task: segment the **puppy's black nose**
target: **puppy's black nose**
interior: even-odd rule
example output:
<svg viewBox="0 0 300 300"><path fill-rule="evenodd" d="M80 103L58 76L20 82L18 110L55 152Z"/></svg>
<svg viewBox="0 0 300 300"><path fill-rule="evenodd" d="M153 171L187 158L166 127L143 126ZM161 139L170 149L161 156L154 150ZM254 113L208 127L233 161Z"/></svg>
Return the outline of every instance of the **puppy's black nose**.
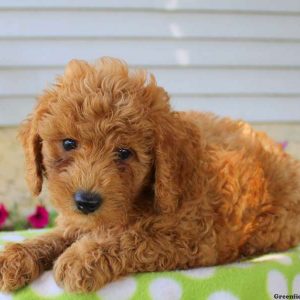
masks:
<svg viewBox="0 0 300 300"><path fill-rule="evenodd" d="M92 192L84 191L77 191L74 195L74 199L77 207L80 211L86 214L94 212L97 208L98 209L102 202L102 199L100 195L96 193Z"/></svg>

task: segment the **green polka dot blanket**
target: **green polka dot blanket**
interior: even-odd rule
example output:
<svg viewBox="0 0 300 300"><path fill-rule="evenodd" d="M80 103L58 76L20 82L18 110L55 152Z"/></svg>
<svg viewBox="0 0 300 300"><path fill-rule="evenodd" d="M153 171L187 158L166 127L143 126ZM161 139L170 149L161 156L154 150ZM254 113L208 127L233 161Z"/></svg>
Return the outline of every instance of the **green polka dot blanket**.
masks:
<svg viewBox="0 0 300 300"><path fill-rule="evenodd" d="M89 294L72 294L64 292L54 281L52 271L48 271L28 286L13 293L0 293L0 300L48 300L52 299L85 300L177 300L234 300L243 299L247 300L278 299L300 299L300 246L283 253L269 254L245 261L216 267L199 268L182 271L137 274L129 276L107 285L95 293ZM1 248L7 242L20 242L26 238L34 237L45 230L30 230L28 231L0 233L0 240Z"/></svg>

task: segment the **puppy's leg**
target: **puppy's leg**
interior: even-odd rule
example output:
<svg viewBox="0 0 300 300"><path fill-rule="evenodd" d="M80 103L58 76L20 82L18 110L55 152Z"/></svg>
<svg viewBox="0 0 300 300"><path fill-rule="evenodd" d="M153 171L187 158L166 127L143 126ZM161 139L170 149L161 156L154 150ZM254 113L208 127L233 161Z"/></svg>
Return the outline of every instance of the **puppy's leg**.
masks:
<svg viewBox="0 0 300 300"><path fill-rule="evenodd" d="M203 244L196 238L191 236L188 232L180 231L180 228L174 226L167 228L157 228L157 231L145 231L145 229L130 229L121 234L103 239L97 238L94 236L86 236L79 240L70 247L59 257L54 266L54 274L56 281L68 291L83 292L88 292L95 291L107 283L127 274L139 272L173 270L178 268L185 269L192 266L207 265L216 264L215 237L213 234L202 237Z"/></svg>
<svg viewBox="0 0 300 300"><path fill-rule="evenodd" d="M45 270L51 268L54 260L73 242L71 236L64 236L63 231L57 230L32 239L29 239L21 243L14 243L8 244L0 255L0 289L6 291L10 291L18 289L36 278Z"/></svg>

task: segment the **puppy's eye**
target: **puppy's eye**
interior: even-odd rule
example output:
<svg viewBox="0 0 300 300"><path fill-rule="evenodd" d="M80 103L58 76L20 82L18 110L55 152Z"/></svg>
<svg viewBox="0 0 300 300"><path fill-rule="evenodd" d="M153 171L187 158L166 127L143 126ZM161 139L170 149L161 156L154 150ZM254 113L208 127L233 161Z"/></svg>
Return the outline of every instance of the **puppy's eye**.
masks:
<svg viewBox="0 0 300 300"><path fill-rule="evenodd" d="M63 147L65 151L70 151L77 148L77 142L75 140L71 139L64 139L62 142Z"/></svg>
<svg viewBox="0 0 300 300"><path fill-rule="evenodd" d="M130 149L124 148L120 148L117 150L118 158L118 159L123 161L128 159L128 158L132 156L132 153Z"/></svg>

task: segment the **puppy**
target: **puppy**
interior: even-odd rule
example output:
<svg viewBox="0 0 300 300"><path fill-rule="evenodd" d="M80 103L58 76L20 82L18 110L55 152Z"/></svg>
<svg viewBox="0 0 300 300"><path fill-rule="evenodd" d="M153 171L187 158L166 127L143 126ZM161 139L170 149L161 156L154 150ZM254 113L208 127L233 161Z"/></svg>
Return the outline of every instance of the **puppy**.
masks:
<svg viewBox="0 0 300 300"><path fill-rule="evenodd" d="M300 165L264 134L256 132L246 123L225 118L219 118L212 114L191 112L175 112L170 107L168 94L160 87L156 85L155 78L144 71L129 72L126 64L116 59L103 58L94 66L80 60L72 60L67 66L63 76L41 96L33 113L22 126L20 136L25 152L28 185L34 196L41 192L43 179L46 179L51 199L59 214L56 228L44 235L18 243L8 245L0 256L0 285L2 290L9 291L17 289L37 278L43 271L53 267L56 281L68 291L83 292L95 291L107 283L130 273L160 271L224 264L246 256L256 255L271 251L283 251L300 243Z"/></svg>

